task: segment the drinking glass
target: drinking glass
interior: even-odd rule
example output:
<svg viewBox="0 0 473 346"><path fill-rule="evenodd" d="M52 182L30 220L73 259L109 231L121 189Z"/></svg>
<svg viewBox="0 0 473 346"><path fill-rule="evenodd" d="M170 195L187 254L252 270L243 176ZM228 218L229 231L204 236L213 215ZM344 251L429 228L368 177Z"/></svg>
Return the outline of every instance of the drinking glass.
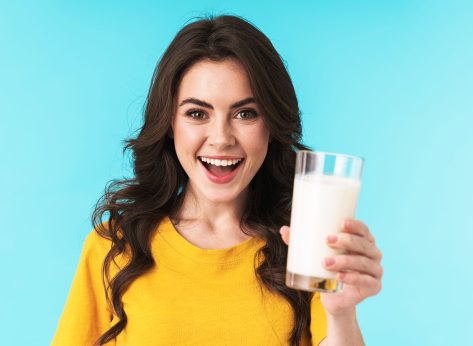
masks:
<svg viewBox="0 0 473 346"><path fill-rule="evenodd" d="M361 186L361 176L364 160L360 157L335 153L302 150L297 152L293 193L286 277L286 285L292 288L308 291L317 291L334 293L340 291L343 287L342 283L335 278L336 273L325 269L323 265L323 259L342 252L331 248L327 244L327 236L341 232L342 223L344 218L354 218L359 193Z"/></svg>

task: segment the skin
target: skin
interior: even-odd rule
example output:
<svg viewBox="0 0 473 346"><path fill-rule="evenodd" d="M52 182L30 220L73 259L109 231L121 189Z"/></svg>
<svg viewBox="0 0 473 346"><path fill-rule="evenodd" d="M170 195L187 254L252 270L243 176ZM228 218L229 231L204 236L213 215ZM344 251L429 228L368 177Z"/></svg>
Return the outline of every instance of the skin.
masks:
<svg viewBox="0 0 473 346"><path fill-rule="evenodd" d="M337 273L337 278L345 284L343 290L337 294L321 293L321 300L327 314L327 337L320 345L364 345L362 337L356 319L356 305L368 297L376 295L381 289L381 282L383 271L381 264L382 254L375 242L374 238L367 225L356 219L347 219L343 221L341 233L327 237L327 245L335 249L341 250L345 253L325 259L324 264L326 269ZM284 225L280 230L283 241L289 245L290 227Z"/></svg>
<svg viewBox="0 0 473 346"><path fill-rule="evenodd" d="M185 73L178 88L176 109L171 126L177 155L180 162L189 177L189 182L179 217L181 221L176 229L187 239L194 244L204 248L222 248L237 244L248 238L240 229L239 223L246 198L249 184L261 166L267 153L269 138L269 133L257 104L252 102L233 109L230 107L235 103L253 96L248 77L244 68L238 61L231 59L218 62L204 60L196 63ZM226 155L245 158L236 177L231 182L224 184L217 184L209 180L198 160L197 156L219 156ZM187 98L195 98L207 102L213 109L191 103L181 104Z"/></svg>
<svg viewBox="0 0 473 346"><path fill-rule="evenodd" d="M176 105L171 127L176 151L179 161L189 177L189 181L180 213L181 222L176 227L177 231L190 242L202 248L224 248L238 244L249 238L240 229L239 222L247 194L249 184L261 166L267 153L270 135L257 104L251 103L235 108L229 107L234 103L253 96L246 72L237 60L228 59L220 62L205 60L196 63L185 73L178 88ZM336 241L332 242L327 241L329 246L346 251L347 255L338 255L333 257L334 263L325 267L336 272L338 279L345 283L343 291L337 294L321 294L323 304L327 314L327 337L321 345L363 345L363 340L356 319L356 305L368 297L377 294L381 288L381 279L383 270L380 264L382 256L367 226L362 222L348 219ZM226 155L245 158L239 173L231 182L224 184L215 184L208 179L199 163L197 156L215 156ZM190 103L182 104L187 98L195 98L207 102L213 109ZM287 245L291 229L287 226L283 226L280 231L284 241Z"/></svg>

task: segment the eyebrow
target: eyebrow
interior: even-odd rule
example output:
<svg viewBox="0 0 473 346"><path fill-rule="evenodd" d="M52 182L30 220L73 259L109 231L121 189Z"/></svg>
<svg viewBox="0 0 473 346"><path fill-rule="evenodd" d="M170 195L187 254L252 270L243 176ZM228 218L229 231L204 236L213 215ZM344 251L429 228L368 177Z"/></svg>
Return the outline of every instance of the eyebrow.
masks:
<svg viewBox="0 0 473 346"><path fill-rule="evenodd" d="M213 110L214 108L212 105L204 101L200 100L196 98L187 98L180 103L179 106L180 107L186 104L192 103L198 105L202 107L208 108ZM237 108L250 103L255 103L255 99L253 97L249 97L235 103L230 106L231 109Z"/></svg>

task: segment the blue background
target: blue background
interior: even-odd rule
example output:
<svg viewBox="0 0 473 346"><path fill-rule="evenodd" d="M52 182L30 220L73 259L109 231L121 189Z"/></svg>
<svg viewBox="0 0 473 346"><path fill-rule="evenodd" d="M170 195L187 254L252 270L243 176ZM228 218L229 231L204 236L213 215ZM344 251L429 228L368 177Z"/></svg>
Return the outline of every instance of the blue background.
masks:
<svg viewBox="0 0 473 346"><path fill-rule="evenodd" d="M170 2L64 1L0 1L0 146L2 155L0 173L2 197L0 201L1 308L0 323L2 345L48 345L55 331L76 267L84 238L91 231L90 215L108 180L131 175L128 158L122 156L122 140L140 127L142 109L155 64L178 30L193 16L227 13L241 15L254 23L269 37L286 62L297 91L303 116L305 142L316 149L362 155L367 159L357 216L369 225L383 251L385 272L383 292L359 305L359 319L367 345L465 345L471 340L473 275L472 267L473 237L472 217L473 125L473 1L300 1L291 5L269 1L174 1Z"/></svg>

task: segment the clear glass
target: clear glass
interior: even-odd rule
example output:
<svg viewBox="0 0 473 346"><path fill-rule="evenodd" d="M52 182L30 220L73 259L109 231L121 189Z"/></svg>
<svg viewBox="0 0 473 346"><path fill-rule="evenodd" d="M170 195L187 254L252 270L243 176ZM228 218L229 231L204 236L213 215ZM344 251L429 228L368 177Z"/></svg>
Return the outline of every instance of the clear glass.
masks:
<svg viewBox="0 0 473 346"><path fill-rule="evenodd" d="M286 279L286 285L299 290L329 292L334 293L340 291L343 287L342 283L335 279L336 272L327 271L323 265L323 259L341 252L328 247L326 240L328 235L340 232L343 219L348 218L354 218L361 185L361 177L364 161L362 157L333 153L302 150L297 153L292 203L291 222L291 228L288 252Z"/></svg>

